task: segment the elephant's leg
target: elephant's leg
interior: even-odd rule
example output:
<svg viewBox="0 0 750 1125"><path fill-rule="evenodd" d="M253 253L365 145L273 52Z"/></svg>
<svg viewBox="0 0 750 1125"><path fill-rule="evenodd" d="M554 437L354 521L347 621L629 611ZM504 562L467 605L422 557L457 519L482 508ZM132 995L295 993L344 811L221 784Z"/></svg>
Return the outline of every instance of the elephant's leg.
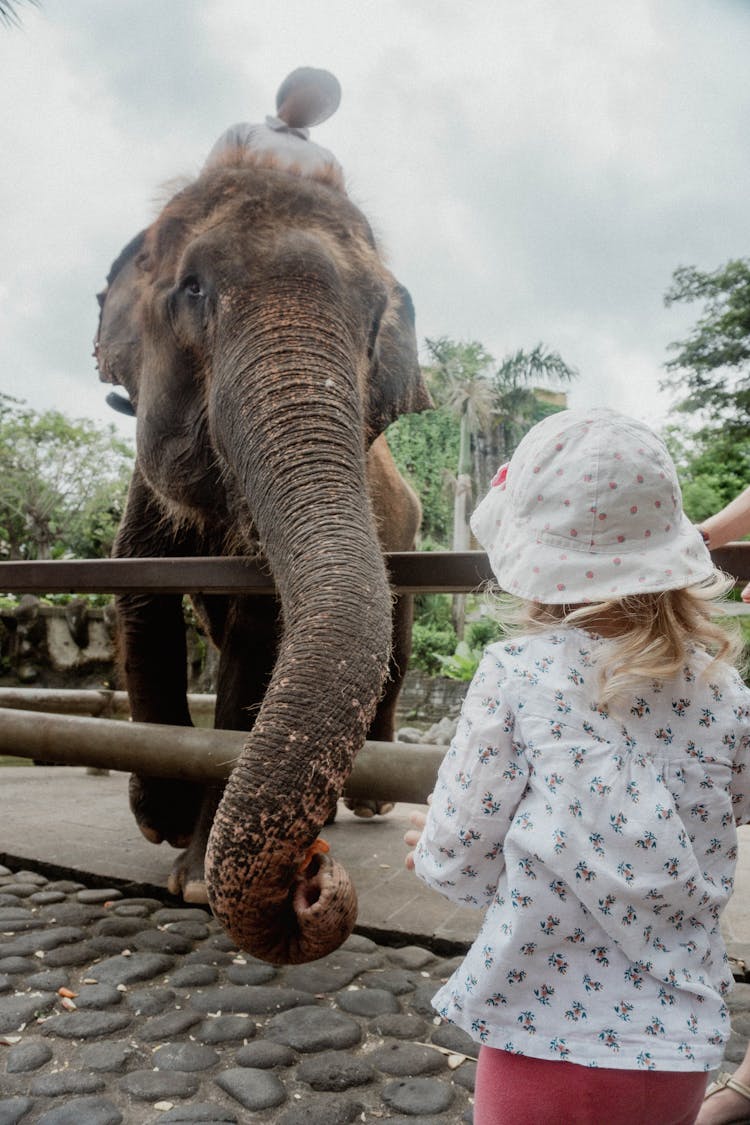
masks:
<svg viewBox="0 0 750 1125"><path fill-rule="evenodd" d="M397 703L410 656L413 619L413 597L402 595L394 598L393 617L393 646L389 669L389 677L367 736L368 740L390 742L395 738L396 713ZM361 798L345 798L345 805L360 817L369 818L377 814L384 815L393 809L394 801L379 801Z"/></svg>
<svg viewBox="0 0 750 1125"><path fill-rule="evenodd" d="M211 636L220 647L215 722L215 729L250 731L273 670L278 642L278 608L275 597L225 599L212 597L201 599L198 611L206 618ZM173 866L168 883L171 893L182 896L185 901L200 903L207 901L204 873L205 849L216 811L224 790L223 784L205 786L191 842Z"/></svg>
<svg viewBox="0 0 750 1125"><path fill-rule="evenodd" d="M181 596L120 595L117 600L119 637L133 721L184 726L192 725L187 704L187 665L185 630ZM191 782L134 775L130 779L129 794L131 808L142 834L156 845L166 839L174 847L183 848L189 843L202 802L202 786Z"/></svg>
<svg viewBox="0 0 750 1125"><path fill-rule="evenodd" d="M185 726L192 725L187 703L187 661L185 628L181 596L132 593L116 598L118 625L118 654L124 673L133 721ZM177 530L170 525L137 465L130 486L125 514L118 533L113 553L116 558L164 558L166 568L170 556L189 556L203 553L204 548L188 526ZM185 847L191 837L202 799L201 786L189 782L133 775L130 784L130 803L139 827L146 838L156 843L166 840L175 847Z"/></svg>

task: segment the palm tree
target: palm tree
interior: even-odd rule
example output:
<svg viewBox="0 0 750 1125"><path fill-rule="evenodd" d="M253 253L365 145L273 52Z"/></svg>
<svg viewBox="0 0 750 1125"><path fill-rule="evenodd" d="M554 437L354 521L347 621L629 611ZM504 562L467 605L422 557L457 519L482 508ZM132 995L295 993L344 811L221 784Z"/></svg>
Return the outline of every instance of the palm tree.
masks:
<svg viewBox="0 0 750 1125"><path fill-rule="evenodd" d="M493 397L492 387L486 375L493 359L479 342L459 343L443 337L435 340L427 339L426 344L436 366L432 368L430 384L439 404L459 419L459 453L454 485L453 551L460 552L468 550L470 545L470 534L468 520L473 493L472 480L472 451L476 443L476 437L488 424L491 416ZM463 634L465 607L465 595L455 595L453 602L453 624L459 639Z"/></svg>
<svg viewBox="0 0 750 1125"><path fill-rule="evenodd" d="M452 481L454 492L453 551L467 551L470 546L469 513L475 499L474 481L480 494L485 490L498 465L508 460L523 436L536 422L562 405L544 400L538 389L571 382L578 374L556 353L539 344L529 352L521 349L507 356L493 372L495 360L479 342L459 343L443 337L425 340L434 364L428 371L431 390L438 405L454 414L459 420L459 453L456 475ZM465 595L455 595L453 602L453 624L460 639L464 633Z"/></svg>
<svg viewBox="0 0 750 1125"><path fill-rule="evenodd" d="M508 461L523 436L537 421L560 408L561 404L548 401L539 392L541 388L556 388L573 381L577 376L577 370L569 366L556 351L547 350L540 342L531 352L520 349L504 358L491 379L493 395L493 416L495 420L486 452L490 464L476 475L485 487L498 465Z"/></svg>
<svg viewBox="0 0 750 1125"><path fill-rule="evenodd" d="M18 25L20 22L16 8L22 0L0 0L0 23L4 24L7 26ZM38 6L38 0L27 0L28 3Z"/></svg>

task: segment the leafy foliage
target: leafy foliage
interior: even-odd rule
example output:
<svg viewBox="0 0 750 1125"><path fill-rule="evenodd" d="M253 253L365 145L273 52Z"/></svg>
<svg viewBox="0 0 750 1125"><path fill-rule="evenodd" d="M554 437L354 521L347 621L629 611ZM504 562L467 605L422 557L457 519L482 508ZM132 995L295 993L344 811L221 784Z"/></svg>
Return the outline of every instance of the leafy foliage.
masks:
<svg viewBox="0 0 750 1125"><path fill-rule="evenodd" d="M677 268L665 298L665 304L702 302L702 311L688 337L669 346L674 355L666 365L669 374L663 385L680 393L675 409L694 418L693 431L683 426L670 425L665 436L680 475L685 511L696 523L720 510L750 484L750 259L732 259L712 272L701 271L692 266Z"/></svg>
<svg viewBox="0 0 750 1125"><path fill-rule="evenodd" d="M453 465L457 481L464 475L470 476L472 472L472 443L475 435L491 426L494 403L492 387L488 377L493 359L479 342L458 343L445 337L425 341L433 363L427 370L428 381L435 400L441 409L457 420L459 429L459 447L457 463Z"/></svg>
<svg viewBox="0 0 750 1125"><path fill-rule="evenodd" d="M423 509L422 526L422 549L445 549L450 545L453 508L451 486L459 449L459 420L443 410L438 409L419 414L402 415L387 430L387 441L400 470L409 480L419 495Z"/></svg>
<svg viewBox="0 0 750 1125"><path fill-rule="evenodd" d="M671 424L666 428L663 436L677 468L682 490L684 511L692 521L698 523L719 511L750 483L750 449L745 442L738 442L733 435L723 430L716 431L709 427L701 429L694 433L686 433L684 427Z"/></svg>
<svg viewBox="0 0 750 1125"><path fill-rule="evenodd" d="M452 600L449 595L430 593L415 596L415 620L413 630L410 664L430 675L439 675L441 670L439 656L448 655L454 651L457 641L456 633L451 620L451 606Z"/></svg>
<svg viewBox="0 0 750 1125"><path fill-rule="evenodd" d="M686 412L709 411L711 416L709 428L726 428L736 439L750 437L750 259L734 259L712 272L703 272L694 267L681 267L674 272L672 285L664 298L668 307L678 302L703 302L703 312L687 339L670 345L670 350L676 353L666 366L670 374L664 385L682 393L678 408Z"/></svg>
<svg viewBox="0 0 750 1125"><path fill-rule="evenodd" d="M37 412L10 396L0 394L0 557L15 559L44 559L66 557L101 557L109 554L123 509L134 454L130 446L118 437L113 427L100 427L88 420L73 420L58 411Z"/></svg>
<svg viewBox="0 0 750 1125"><path fill-rule="evenodd" d="M454 652L457 642L456 632L450 623L442 627L430 622L424 622L417 618L413 627L410 665L420 669L429 675L440 675L442 671L442 660Z"/></svg>
<svg viewBox="0 0 750 1125"><path fill-rule="evenodd" d="M501 638L502 633L502 629L498 622L490 617L483 617L471 623L467 630L467 641L473 647L480 647L483 649Z"/></svg>
<svg viewBox="0 0 750 1125"><path fill-rule="evenodd" d="M499 365L479 341L459 342L444 337L425 340L431 362L423 371L437 409L417 415L404 415L389 427L386 438L399 468L414 486L423 504L422 549L450 549L462 536L456 534L455 521L462 516L462 506L454 504L456 486L470 489L475 502L488 486L497 465L510 456L523 435L532 425L561 406L538 395L538 387L569 383L577 374L558 354L539 344L530 351L519 350L507 356Z"/></svg>
<svg viewBox="0 0 750 1125"><path fill-rule="evenodd" d="M485 618L468 625L465 639L459 642L451 655L437 655L442 674L449 678L469 682L475 674L487 645L498 639L501 634L501 630L498 624L490 619Z"/></svg>
<svg viewBox="0 0 750 1125"><path fill-rule="evenodd" d="M472 648L465 639L457 643L455 650L450 656L438 656L442 674L448 678L467 682L472 679L478 667L481 658L482 650L477 648Z"/></svg>
<svg viewBox="0 0 750 1125"><path fill-rule="evenodd" d="M426 339L426 345L436 365L431 371L431 378L437 395L444 409L458 420L459 432L459 445L453 494L453 517L452 550L465 551L471 546L468 519L472 494L472 450L475 436L490 426L493 402L492 390L485 372L493 360L480 343L458 344L446 338L436 340ZM454 600L454 624L460 637L463 631L464 598L459 594Z"/></svg>

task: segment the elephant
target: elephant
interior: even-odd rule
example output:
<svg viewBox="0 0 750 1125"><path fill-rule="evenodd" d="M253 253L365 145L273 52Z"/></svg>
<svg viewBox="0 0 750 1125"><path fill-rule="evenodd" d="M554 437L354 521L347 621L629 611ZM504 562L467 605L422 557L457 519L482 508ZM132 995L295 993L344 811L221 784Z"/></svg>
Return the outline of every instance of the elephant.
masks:
<svg viewBox="0 0 750 1125"><path fill-rule="evenodd" d="M410 295L386 267L367 220L340 185L234 151L181 188L114 262L102 294L95 352L101 380L125 388L115 404L135 412L136 461L113 554L117 557L249 556L272 574L277 596L201 596L193 599L219 654L215 726L249 732L244 748L225 787L132 776L129 801L143 834L182 849L168 886L189 901L206 901L238 947L271 963L309 962L337 948L354 927L357 900L345 869L318 839L366 738L393 739L395 704L410 648L411 599L393 597L383 551L414 549L420 518L419 500L395 467L383 431L398 415L432 407L418 361L414 309ZM117 597L119 645L133 720L189 726L182 598L144 592Z"/></svg>

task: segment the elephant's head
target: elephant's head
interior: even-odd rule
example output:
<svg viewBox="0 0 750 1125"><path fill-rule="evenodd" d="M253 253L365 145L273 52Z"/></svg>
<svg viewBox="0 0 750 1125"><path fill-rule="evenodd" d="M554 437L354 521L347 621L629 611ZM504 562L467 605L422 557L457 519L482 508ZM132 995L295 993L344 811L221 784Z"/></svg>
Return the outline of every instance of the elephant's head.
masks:
<svg viewBox="0 0 750 1125"><path fill-rule="evenodd" d="M153 225L122 254L105 293L97 349L101 378L125 385L136 412L138 467L167 517L209 528L222 524L240 554L257 542L273 573L281 601L284 633L272 680L244 751L229 780L209 841L206 871L211 906L240 947L270 961L311 960L338 946L352 928L356 909L347 873L328 856L311 851L325 816L340 793L383 690L390 647L391 596L366 490L365 459L368 444L401 412L423 410L431 405L419 372L411 299L384 266L366 220L342 192L328 185L268 168L239 166L211 169L173 198Z"/></svg>

